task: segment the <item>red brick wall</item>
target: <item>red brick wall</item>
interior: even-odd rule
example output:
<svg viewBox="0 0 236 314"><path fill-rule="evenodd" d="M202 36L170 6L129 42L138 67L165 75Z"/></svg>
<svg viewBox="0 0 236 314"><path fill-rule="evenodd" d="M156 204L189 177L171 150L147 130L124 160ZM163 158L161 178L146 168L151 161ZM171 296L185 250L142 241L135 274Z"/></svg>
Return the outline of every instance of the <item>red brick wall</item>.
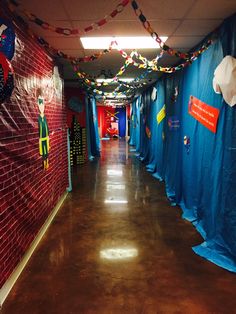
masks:
<svg viewBox="0 0 236 314"><path fill-rule="evenodd" d="M15 87L11 100L0 105L0 288L8 278L21 259L59 199L68 186L67 165L66 116L65 106L62 101L55 96L51 78L52 78L53 62L39 45L22 30L17 29L17 39L16 52L12 63L15 73ZM35 91L40 85L45 92L46 106L45 112L50 130L50 140L49 169L46 171L42 169L42 160L39 154L38 143L38 109L36 103Z"/></svg>

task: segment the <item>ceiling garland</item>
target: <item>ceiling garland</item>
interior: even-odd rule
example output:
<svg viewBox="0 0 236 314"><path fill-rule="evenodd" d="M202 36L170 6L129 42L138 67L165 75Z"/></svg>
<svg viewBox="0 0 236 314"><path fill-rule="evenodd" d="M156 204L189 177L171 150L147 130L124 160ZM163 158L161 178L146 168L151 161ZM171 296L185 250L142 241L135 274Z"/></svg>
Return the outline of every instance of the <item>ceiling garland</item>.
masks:
<svg viewBox="0 0 236 314"><path fill-rule="evenodd" d="M111 19L116 17L117 15L121 13L130 1L131 0L122 0L116 7L112 12L106 15L100 20L91 24L87 27L81 30L77 28L72 29L70 28L63 28L54 26L49 24L30 12L24 9L21 9L21 11L28 20L34 23L39 26L45 30L51 31L62 35L69 36L80 35L83 33L87 33L91 31L95 30L103 26L108 23ZM9 7L11 11L15 11L15 8L20 8L21 6L20 2L19 2L15 0L7 0L8 2Z"/></svg>
<svg viewBox="0 0 236 314"><path fill-rule="evenodd" d="M161 47L161 54L152 60L148 60L135 50L132 51L130 55L120 48L115 40L111 42L109 48L101 51L92 55L78 58L70 56L57 49L53 48L46 40L33 34L33 37L36 38L40 45L44 47L53 57L61 57L70 61L78 77L83 80L84 85L94 93L105 97L109 97L119 95L129 95L135 87L136 89L139 82L139 87L146 85L140 81L153 71L168 73L173 73L186 67L201 55L213 43L213 39L210 39L205 43L196 51L188 53L184 53L171 48L164 43L156 32L152 29L150 24L142 12L135 0L131 1L132 7L140 21L151 36ZM104 55L111 52L112 49L116 49L126 61L112 80L111 83L106 82L102 83L97 83L87 74L79 70L78 63L85 62L90 62L99 59ZM33 14L24 10L24 15L30 20L46 30L54 31L65 36L78 35L82 33L79 29L71 29L55 27L43 21ZM96 29L106 24L109 20L109 18L114 18L117 14L121 13L130 1L131 0L124 0L118 4L115 10L98 22L93 23L82 31L85 33ZM122 75L130 64L141 69L147 69L144 73L133 80L132 84L128 84L119 80L118 76ZM178 57L185 60L183 63L173 67L162 67L157 64L159 59L163 54L166 51L169 55ZM20 3L15 0L7 0L10 9L14 15L21 18L21 16L17 15L15 7L20 7ZM113 84L115 82L120 85L111 93L102 91L96 88ZM123 87L128 89L125 91L119 91Z"/></svg>
<svg viewBox="0 0 236 314"><path fill-rule="evenodd" d="M131 2L132 7L135 12L136 15L139 19L145 29L151 36L160 46L161 48L171 56L175 56L181 58L181 59L194 60L201 54L211 45L213 40L211 39L207 40L207 42L203 44L201 48L196 51L188 53L184 53L169 47L162 40L159 36L152 28L149 22L146 18L135 0Z"/></svg>

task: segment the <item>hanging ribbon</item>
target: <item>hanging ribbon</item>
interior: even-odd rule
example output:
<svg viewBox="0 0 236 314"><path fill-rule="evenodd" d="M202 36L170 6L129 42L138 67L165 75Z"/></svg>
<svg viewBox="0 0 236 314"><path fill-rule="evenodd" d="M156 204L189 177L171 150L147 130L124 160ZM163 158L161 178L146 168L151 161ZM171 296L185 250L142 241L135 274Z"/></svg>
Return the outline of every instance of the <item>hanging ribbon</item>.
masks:
<svg viewBox="0 0 236 314"><path fill-rule="evenodd" d="M71 36L78 35L82 33L87 33L91 31L101 27L108 23L110 19L114 18L123 11L125 7L126 7L130 0L122 0L110 14L106 15L100 20L91 24L87 27L86 26L83 30L79 30L78 28L73 29L69 28L63 28L54 26L44 21L35 15L27 11L22 9L21 11L28 20L34 23L39 26L45 30L51 31L59 34L67 36ZM8 0L9 7L11 11L15 11L15 8L17 8L21 7L21 4L15 0Z"/></svg>

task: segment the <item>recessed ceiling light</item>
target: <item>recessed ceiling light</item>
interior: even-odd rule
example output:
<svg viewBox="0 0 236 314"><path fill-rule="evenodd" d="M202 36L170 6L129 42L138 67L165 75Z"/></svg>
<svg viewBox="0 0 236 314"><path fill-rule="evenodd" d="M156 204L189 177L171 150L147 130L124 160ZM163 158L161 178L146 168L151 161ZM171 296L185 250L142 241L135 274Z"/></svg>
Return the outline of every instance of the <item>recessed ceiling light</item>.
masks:
<svg viewBox="0 0 236 314"><path fill-rule="evenodd" d="M84 49L108 49L111 43L111 42L116 41L118 45L119 48L124 49L156 49L160 48L160 46L152 37L148 36L137 36L135 37L81 37L80 39L82 43ZM167 36L160 36L161 39L164 43L168 38ZM115 46L112 48L114 49L117 47Z"/></svg>

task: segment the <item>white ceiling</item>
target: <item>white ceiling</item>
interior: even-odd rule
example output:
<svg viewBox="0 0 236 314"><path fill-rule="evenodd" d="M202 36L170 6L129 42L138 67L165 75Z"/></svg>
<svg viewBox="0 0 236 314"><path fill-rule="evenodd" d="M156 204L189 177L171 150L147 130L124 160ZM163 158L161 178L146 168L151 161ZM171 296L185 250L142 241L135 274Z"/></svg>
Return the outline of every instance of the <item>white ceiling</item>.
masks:
<svg viewBox="0 0 236 314"><path fill-rule="evenodd" d="M167 45L182 51L187 51L198 43L210 32L220 25L225 18L236 12L236 0L180 0L176 1L170 0L136 0L152 27L159 35L168 36ZM120 1L118 0L88 0L84 1L80 0L19 0L23 7L41 19L55 26L82 29L101 19L107 14L112 12ZM122 13L118 15L107 24L99 29L94 31L88 32L86 36L109 36L120 35L125 36L136 35L148 35L136 16L130 4L128 4ZM55 48L62 50L63 52L72 56L79 57L92 54L97 51L91 50L84 50L78 37L74 36L68 37L44 30L31 22L30 26L36 34L41 36ZM115 50L113 52L95 61L88 63L81 63L81 69L92 75L98 75L102 69L110 70L114 75L123 64L124 60ZM75 75L70 64L61 60L64 68L64 78L71 82L76 79ZM166 54L161 60L161 65L171 65L176 63L177 59L169 56ZM155 57L158 52L158 50L151 50L141 51L145 56L151 59ZM137 76L136 70L130 66L123 76ZM155 78L158 76L156 72L149 77Z"/></svg>

